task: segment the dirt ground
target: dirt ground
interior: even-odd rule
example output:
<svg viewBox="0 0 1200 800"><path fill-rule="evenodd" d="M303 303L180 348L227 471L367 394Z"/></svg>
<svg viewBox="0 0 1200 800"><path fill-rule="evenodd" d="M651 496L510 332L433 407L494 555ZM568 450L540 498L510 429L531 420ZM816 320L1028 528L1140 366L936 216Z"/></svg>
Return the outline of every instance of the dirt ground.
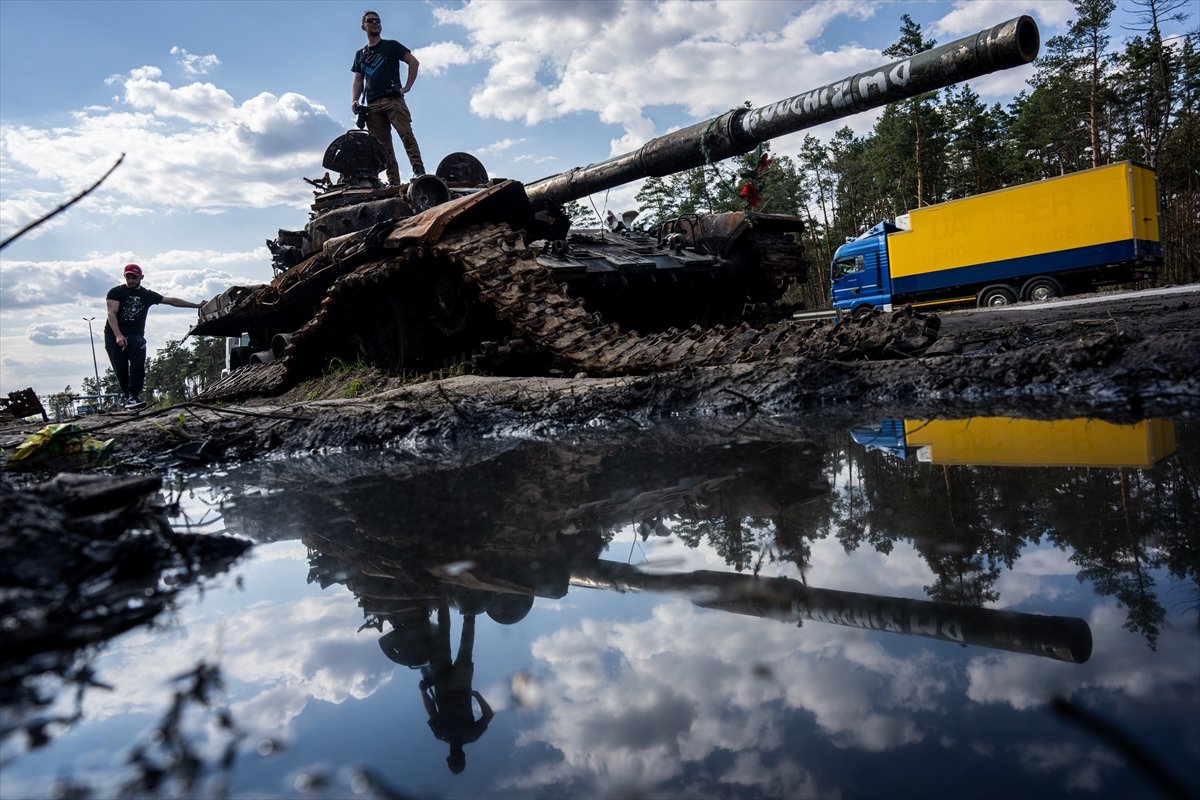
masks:
<svg viewBox="0 0 1200 800"><path fill-rule="evenodd" d="M520 436L550 438L592 431L635 431L668 419L723 419L733 430L751 420L819 414L845 423L888 416L964 417L984 414L1052 418L1089 416L1124 422L1149 417L1189 417L1200 413L1200 291L1155 297L1140 296L1098 304L1048 308L1028 305L1005 310L943 314L938 339L921 356L875 361L778 360L719 367L684 369L628 378L508 378L470 375L407 385L373 371L346 373L302 384L283 396L224 405L193 403L131 415L113 414L89 418L81 424L92 436L114 439L111 463L121 472L177 463L199 464L321 449L386 445L413 448L457 446L482 437ZM0 431L5 454L40 425L10 423Z"/></svg>

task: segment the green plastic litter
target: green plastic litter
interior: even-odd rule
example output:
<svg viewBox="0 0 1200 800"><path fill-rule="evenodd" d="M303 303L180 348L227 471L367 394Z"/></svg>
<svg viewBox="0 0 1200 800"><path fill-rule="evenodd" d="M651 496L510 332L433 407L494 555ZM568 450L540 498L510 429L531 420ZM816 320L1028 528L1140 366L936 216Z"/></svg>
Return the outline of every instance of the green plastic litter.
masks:
<svg viewBox="0 0 1200 800"><path fill-rule="evenodd" d="M71 423L49 424L28 437L26 441L20 444L8 459L9 465L20 466L59 460L89 466L97 463L107 456L112 447L114 439L101 440L87 435L79 425Z"/></svg>

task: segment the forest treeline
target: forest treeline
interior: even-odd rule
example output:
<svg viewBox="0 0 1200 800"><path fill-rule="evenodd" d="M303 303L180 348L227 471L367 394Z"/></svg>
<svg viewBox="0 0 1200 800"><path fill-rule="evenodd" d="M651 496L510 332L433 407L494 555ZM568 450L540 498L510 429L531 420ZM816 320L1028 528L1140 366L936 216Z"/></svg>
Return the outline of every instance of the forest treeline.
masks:
<svg viewBox="0 0 1200 800"><path fill-rule="evenodd" d="M1140 162L1157 170L1165 264L1159 275L1160 285L1200 280L1200 58L1196 52L1200 31L1167 39L1160 30L1169 21L1188 21L1186 0L1131 0L1126 4L1137 29L1119 29L1123 41L1114 47L1116 0L1073 0L1076 16L1066 33L1044 42L1028 86L1008 106L984 104L968 83L887 106L870 133L857 137L849 127L840 128L828 143L808 134L796 154L771 153L770 166L757 180L762 197L760 211L800 215L806 219L806 251L812 267L797 299L814 308L829 305L829 264L838 245L879 223L923 206L1125 160ZM744 156L646 182L637 197L643 226L686 213L710 213L747 208L740 191L767 147ZM897 40L882 55L898 59L937 45L905 13Z"/></svg>

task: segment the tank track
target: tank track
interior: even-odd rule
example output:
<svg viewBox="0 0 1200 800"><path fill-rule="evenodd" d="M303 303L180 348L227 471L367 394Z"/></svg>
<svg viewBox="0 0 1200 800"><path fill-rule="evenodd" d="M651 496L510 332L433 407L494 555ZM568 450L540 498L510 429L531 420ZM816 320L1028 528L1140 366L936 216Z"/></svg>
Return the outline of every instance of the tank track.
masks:
<svg viewBox="0 0 1200 800"><path fill-rule="evenodd" d="M540 267L531 251L523 245L520 234L501 225L467 230L447 238L438 248L463 267L465 278L479 288L481 299L491 304L500 318L510 321L516 335L532 340L564 362L592 376L633 375L687 366L700 367L796 356L825 360L881 359L911 356L927 348L936 338L937 323L908 311L865 315L844 326L827 319L808 323L781 322L754 329L749 324L673 329L643 337L635 332L626 332L587 310Z"/></svg>
<svg viewBox="0 0 1200 800"><path fill-rule="evenodd" d="M787 321L756 328L749 325L673 328L646 336L628 332L590 312L538 263L535 252L526 246L521 233L503 224L487 224L450 231L429 249L410 247L360 265L334 282L313 318L294 334L281 359L264 365L241 368L200 394L204 400L231 400L249 396L278 394L311 374L329 336L346 337L348 325L359 328L358 335L368 335L361 310L380 302L381 291L397 290L406 273L420 257L458 265L465 280L477 287L481 301L490 305L499 319L506 320L513 327L513 336L530 342L569 367L592 376L636 375L681 367L700 367L799 356L822 360L877 360L913 356L931 345L937 335L937 318L914 315L911 310L859 315L839 325L828 319L805 323Z"/></svg>

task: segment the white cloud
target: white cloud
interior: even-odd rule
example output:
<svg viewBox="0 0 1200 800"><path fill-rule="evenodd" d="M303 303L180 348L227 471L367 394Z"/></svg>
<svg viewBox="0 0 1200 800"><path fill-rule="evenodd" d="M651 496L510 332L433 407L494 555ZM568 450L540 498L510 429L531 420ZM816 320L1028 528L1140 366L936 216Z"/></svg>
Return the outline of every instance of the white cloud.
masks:
<svg viewBox="0 0 1200 800"><path fill-rule="evenodd" d="M128 79L124 83L124 102L137 109L148 109L157 116L172 116L203 125L214 125L233 120L236 108L232 95L210 83L195 83L174 89L167 81L155 80L162 74L157 68L143 67L132 71Z"/></svg>
<svg viewBox="0 0 1200 800"><path fill-rule="evenodd" d="M120 283L120 269L123 264L133 262L141 264L146 271L146 286L166 296L208 298L235 284L260 283L247 277L269 262L269 252L263 247L242 252L170 250L143 258L138 254L126 251L90 254L79 260L30 261L22 260L5 261L3 279L0 285L0 306L5 309L7 326L8 315L18 309L36 309L40 315L61 316L55 306L75 303L103 308L102 300L109 289Z"/></svg>
<svg viewBox="0 0 1200 800"><path fill-rule="evenodd" d="M65 325L61 323L47 322L38 323L27 328L26 335L29 340L36 344L73 344L90 342L86 324L82 319L79 325ZM93 324L93 331L98 333L97 328L103 329L103 321L98 319L99 325Z"/></svg>
<svg viewBox="0 0 1200 800"><path fill-rule="evenodd" d="M481 156L494 155L504 152L526 141L527 140L523 138L517 139L509 138L500 140L478 149L477 153Z"/></svg>
<svg viewBox="0 0 1200 800"><path fill-rule="evenodd" d="M74 113L71 127L6 126L0 136L0 148L7 170L21 170L32 179L8 184L0 209L0 222L7 236L43 211L91 183L124 152L126 160L94 194L72 210L76 215L85 208L96 214L142 214L150 203L157 207L198 212L279 205L306 206L312 193L297 176L319 162L326 145L344 129L321 105L291 91L280 96L264 92L239 103L226 91L208 82L176 87L164 80L158 67L146 66L109 79L123 87L117 108L91 107ZM58 187L57 191L33 186L31 180L46 182Z"/></svg>
<svg viewBox="0 0 1200 800"><path fill-rule="evenodd" d="M471 63L474 59L469 51L460 44L453 42L441 42L425 46L413 51L420 64L421 74L435 77L445 74L450 67Z"/></svg>
<svg viewBox="0 0 1200 800"><path fill-rule="evenodd" d="M886 60L878 53L851 46L838 51L817 52L812 45L833 17L863 18L874 12L862 5L829 3L804 6L770 2L715 3L643 2L568 4L537 2L517 4L480 3L434 11L440 22L465 28L470 38L472 56L491 65L485 81L473 91L470 109L481 116L534 124L579 112L594 112L602 122L621 126L624 132L612 141L613 153L638 146L657 132L651 109L668 105L684 109L691 116L715 115L750 99L764 105Z"/></svg>
<svg viewBox="0 0 1200 800"><path fill-rule="evenodd" d="M972 0L956 0L953 10L937 21L928 26L928 33L933 34L940 44L1024 14L1032 16L1038 23L1044 38L1046 29L1062 26L1076 17L1074 6L1061 0L993 0L983 3Z"/></svg>
<svg viewBox="0 0 1200 800"><path fill-rule="evenodd" d="M220 60L215 54L199 55L193 54L183 48L177 46L171 48L170 53L175 56L177 61L188 75L199 75L206 74L221 64Z"/></svg>

